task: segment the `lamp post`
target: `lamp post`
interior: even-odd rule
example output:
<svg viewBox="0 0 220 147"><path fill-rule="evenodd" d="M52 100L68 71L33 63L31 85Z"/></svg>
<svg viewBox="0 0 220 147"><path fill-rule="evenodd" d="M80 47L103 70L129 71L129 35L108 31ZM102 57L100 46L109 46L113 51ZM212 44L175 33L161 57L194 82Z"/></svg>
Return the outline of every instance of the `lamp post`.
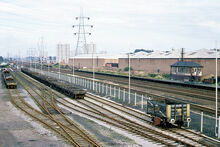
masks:
<svg viewBox="0 0 220 147"><path fill-rule="evenodd" d="M72 73L74 77L74 64L76 63L74 61L75 59L73 55L73 73Z"/></svg>
<svg viewBox="0 0 220 147"><path fill-rule="evenodd" d="M218 117L218 58L217 54L218 56L217 43L217 39L216 41L216 118L215 133L216 137L219 137L220 137L220 136L218 136L218 119L217 121Z"/></svg>
<svg viewBox="0 0 220 147"><path fill-rule="evenodd" d="M128 63L129 73L129 90L128 88L129 92L128 94L129 100L129 105L130 103L130 69L131 71L130 67L131 69L130 62L130 53L128 53L128 61L129 65Z"/></svg>
<svg viewBox="0 0 220 147"><path fill-rule="evenodd" d="M94 89L94 81L95 77L94 66L94 60L93 56L94 52L94 44L91 46L93 47L92 56L92 62L93 74L93 91Z"/></svg>

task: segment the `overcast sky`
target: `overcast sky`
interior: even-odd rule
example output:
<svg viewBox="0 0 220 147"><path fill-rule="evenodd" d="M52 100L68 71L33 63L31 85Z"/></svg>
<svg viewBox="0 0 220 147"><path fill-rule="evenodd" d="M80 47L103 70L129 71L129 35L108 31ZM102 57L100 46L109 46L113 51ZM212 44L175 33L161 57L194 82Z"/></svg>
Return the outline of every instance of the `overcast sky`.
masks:
<svg viewBox="0 0 220 147"><path fill-rule="evenodd" d="M0 54L6 56L8 52L12 56L18 54L20 49L20 54L25 56L28 48L37 48L38 40L43 36L46 48L50 55L56 55L56 44L61 43L67 43L71 44L71 48L75 48L76 42L76 37L72 34L77 30L73 30L72 25L77 23L75 19L80 13L80 7L83 8L84 15L91 18L88 23L94 25L94 28L88 30L93 34L87 38L87 42L95 42L97 46L97 51L105 50L109 53L124 53L132 51L136 48L140 48L158 50L169 50L172 48L186 48L186 50L195 50L203 48L211 48L215 47L215 40L219 40L220 47L220 4L219 0L0 0Z"/></svg>

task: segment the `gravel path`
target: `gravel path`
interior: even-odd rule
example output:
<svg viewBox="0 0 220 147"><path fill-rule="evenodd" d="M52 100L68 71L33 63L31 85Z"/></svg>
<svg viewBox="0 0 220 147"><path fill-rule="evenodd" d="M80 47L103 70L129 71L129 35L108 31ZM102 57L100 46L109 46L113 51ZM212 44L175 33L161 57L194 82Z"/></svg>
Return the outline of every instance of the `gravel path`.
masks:
<svg viewBox="0 0 220 147"><path fill-rule="evenodd" d="M8 93L4 86L3 84L2 86L2 81L0 78L0 146L3 147L15 147L13 146L20 147L68 147L65 142L62 141L49 131L45 129L40 125L31 119L26 115L12 105L9 99ZM1 79L1 74L0 77Z"/></svg>

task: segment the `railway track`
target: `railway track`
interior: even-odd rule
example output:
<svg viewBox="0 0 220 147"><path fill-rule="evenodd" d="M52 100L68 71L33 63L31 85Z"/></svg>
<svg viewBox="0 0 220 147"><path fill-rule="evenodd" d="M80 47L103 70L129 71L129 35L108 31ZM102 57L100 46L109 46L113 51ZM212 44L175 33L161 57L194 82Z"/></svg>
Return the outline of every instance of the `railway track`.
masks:
<svg viewBox="0 0 220 147"><path fill-rule="evenodd" d="M151 116L150 116L145 113L129 108L110 100L101 98L101 97L93 95L94 94L86 94L89 95L90 100L98 102L102 107L106 105L108 107L110 107L121 113L123 113L133 117L134 118L145 123L151 123ZM193 131L183 127L179 128L175 126L173 127L175 128L166 129L166 131L169 131L173 133L176 133L176 135L184 136L187 138L189 137L194 139L194 141L199 142L203 144L204 144L203 142L204 140L207 141L208 145L210 143L212 143L212 146L215 145L217 146L220 142L220 141L215 140L202 134L198 132ZM159 128L162 129L164 128Z"/></svg>
<svg viewBox="0 0 220 147"><path fill-rule="evenodd" d="M137 80L131 80L131 89L141 93L147 94L147 96L152 97L158 99L166 99L177 100L181 102L186 102L191 104L192 109L206 112L211 113L215 113L214 102L215 98L212 93L211 95L210 92L213 93L215 92L208 90L203 90L196 88L189 88L185 87L182 90L180 86L178 88L171 85L166 84L160 84L156 83L152 84L154 82L149 82ZM106 81L107 78L108 80L109 81L114 82L118 84L122 84L121 87L126 88L127 90L128 86L122 86L128 84L128 80L124 78L108 76L98 75L96 75L96 79L103 80L101 81ZM83 76L91 78L91 74L87 73L79 72L75 72L76 75ZM66 74L71 72L65 70ZM218 114L220 114L220 110L218 110ZM149 91L150 88L153 91ZM200 103L201 101L201 104L197 104L198 102ZM214 107L210 107L211 104ZM209 104L209 106L205 105ZM150 84L150 85L147 84L151 83ZM220 100L219 103L220 105Z"/></svg>
<svg viewBox="0 0 220 147"><path fill-rule="evenodd" d="M103 121L109 124L133 133L162 144L164 145L171 146L183 145L192 146L208 146L204 142L200 141L206 137L202 135L188 130L183 131L184 129L169 130L165 130L158 128L156 128L148 123L148 124L145 123L150 121L145 118L149 117L141 112L135 111L129 108L124 107L112 102L107 101L103 102L105 101L95 96L89 95L88 94L86 100L79 100L77 101L78 105L70 102L67 100L61 98L64 96L56 92L54 92L55 96L55 101L66 108L86 115L93 118ZM118 114L103 107L103 105L107 105L108 102L108 108L109 107L113 108L118 110L116 111L121 111L128 114L132 117L140 120L143 122L137 122ZM92 102L96 100L96 103Z"/></svg>
<svg viewBox="0 0 220 147"><path fill-rule="evenodd" d="M131 80L131 86L138 87L140 87L154 90L178 94L178 95L182 95L194 97L196 98L207 99L215 101L215 91L203 89L189 87L177 86L166 84L161 84L149 81L136 80L132 79ZM128 83L128 82L127 78L123 77L117 77L113 75L112 76L96 74L96 79L104 80L108 79L110 81L118 83L127 85ZM75 71L74 73L77 75L92 78L92 73L80 72ZM61 70L65 73L73 74L71 73L73 72L66 70ZM53 68L52 70L57 71L59 70ZM184 89L184 90L181 89L185 88ZM220 96L220 94L217 95Z"/></svg>
<svg viewBox="0 0 220 147"><path fill-rule="evenodd" d="M182 134L178 133L177 131L171 130L167 130L159 128L155 128L155 126L145 122L146 123L135 121L128 117L128 118L123 115L115 113L115 111L105 108L103 104L99 104L92 102L89 100L79 100L76 102L80 104L74 104L66 100L62 99L62 102L59 98L58 102L62 105L74 111L78 112L105 122L112 125L128 131L133 133L152 140L164 144L162 141L168 141L165 143L170 143L171 144L166 144L164 145L173 146L183 145L192 146L208 146L204 143L199 141L205 138L196 134L190 133L192 134L190 135L194 138L190 138L182 133ZM155 138L149 138L146 134L150 135ZM132 118L135 118L135 115L132 115ZM187 134L188 135L190 134L188 131ZM90 99L90 97L87 98Z"/></svg>
<svg viewBox="0 0 220 147"><path fill-rule="evenodd" d="M17 75L16 79L19 83L24 88L39 107L40 109L41 107L42 112L38 111L29 105L20 97L18 100L20 100L19 106L15 101L15 98L10 94L13 103L23 111L47 126L48 127L60 135L65 139L71 144L74 146L99 146L99 144L84 130L83 130L76 124L70 119L66 116L63 113L60 108L56 105L52 91L48 91L48 93L45 93L45 89L37 87L40 88L37 90L32 87L25 82L24 80L25 79L21 80L21 76ZM39 113L34 115L30 112L28 112L28 108L33 111ZM44 116L44 118L43 118L39 116ZM44 122L47 121L49 122Z"/></svg>

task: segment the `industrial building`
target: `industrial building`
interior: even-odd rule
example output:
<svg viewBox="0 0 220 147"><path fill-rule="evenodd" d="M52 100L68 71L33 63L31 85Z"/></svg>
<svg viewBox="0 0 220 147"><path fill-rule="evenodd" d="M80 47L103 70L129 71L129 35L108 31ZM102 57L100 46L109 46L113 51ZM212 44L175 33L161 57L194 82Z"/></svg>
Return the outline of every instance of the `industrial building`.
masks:
<svg viewBox="0 0 220 147"><path fill-rule="evenodd" d="M170 66L175 63L181 60L181 49L177 50L171 49L173 50L167 51L155 51L147 53L148 52L138 52L130 55L131 67L136 71L144 71L148 73L170 73L171 68ZM198 64L202 66L202 72L203 76L209 75L211 74L215 75L216 50L212 49L199 49L201 50L191 51L185 52L184 57L184 61L189 62L193 62ZM118 63L118 67L119 69L123 69L128 66L128 56L127 54L115 55L99 54L95 54L93 55L94 63L94 67L97 69L101 69L105 67L107 62L108 63ZM92 68L92 54L88 55L81 55L77 56L74 58L75 66L79 68ZM72 65L73 58L70 58L69 64ZM218 68L218 74L220 74L220 68ZM218 63L220 66L220 63L218 59ZM218 52L218 57L220 57L219 54Z"/></svg>
<svg viewBox="0 0 220 147"><path fill-rule="evenodd" d="M176 62L181 60L181 50L172 50L168 51L156 51L149 53L143 52L139 52L134 54L130 56L132 58L130 59L132 68L137 71L144 71L148 73L158 73L158 71L161 73L170 73L170 66ZM212 74L215 75L216 69L215 70L216 54L216 50L212 49L200 49L200 50L185 52L184 57L184 61L193 62L203 66L202 72L204 76ZM123 57L125 58L119 58L119 68L123 69L128 66L128 57ZM220 74L220 70L218 67L218 74ZM218 59L218 63L220 66L220 63ZM220 57L219 54L218 52L218 57Z"/></svg>
<svg viewBox="0 0 220 147"><path fill-rule="evenodd" d="M115 63L118 64L119 62L119 58L123 57L125 55L118 55L102 54L82 54L80 55L79 55L69 59L69 64L71 67L74 63L74 66L80 69L85 68L93 68L93 67L97 69L102 69L106 67L109 67L107 66L111 63Z"/></svg>
<svg viewBox="0 0 220 147"><path fill-rule="evenodd" d="M70 44L57 44L57 59L56 57L57 63L65 64L68 64L70 56Z"/></svg>

